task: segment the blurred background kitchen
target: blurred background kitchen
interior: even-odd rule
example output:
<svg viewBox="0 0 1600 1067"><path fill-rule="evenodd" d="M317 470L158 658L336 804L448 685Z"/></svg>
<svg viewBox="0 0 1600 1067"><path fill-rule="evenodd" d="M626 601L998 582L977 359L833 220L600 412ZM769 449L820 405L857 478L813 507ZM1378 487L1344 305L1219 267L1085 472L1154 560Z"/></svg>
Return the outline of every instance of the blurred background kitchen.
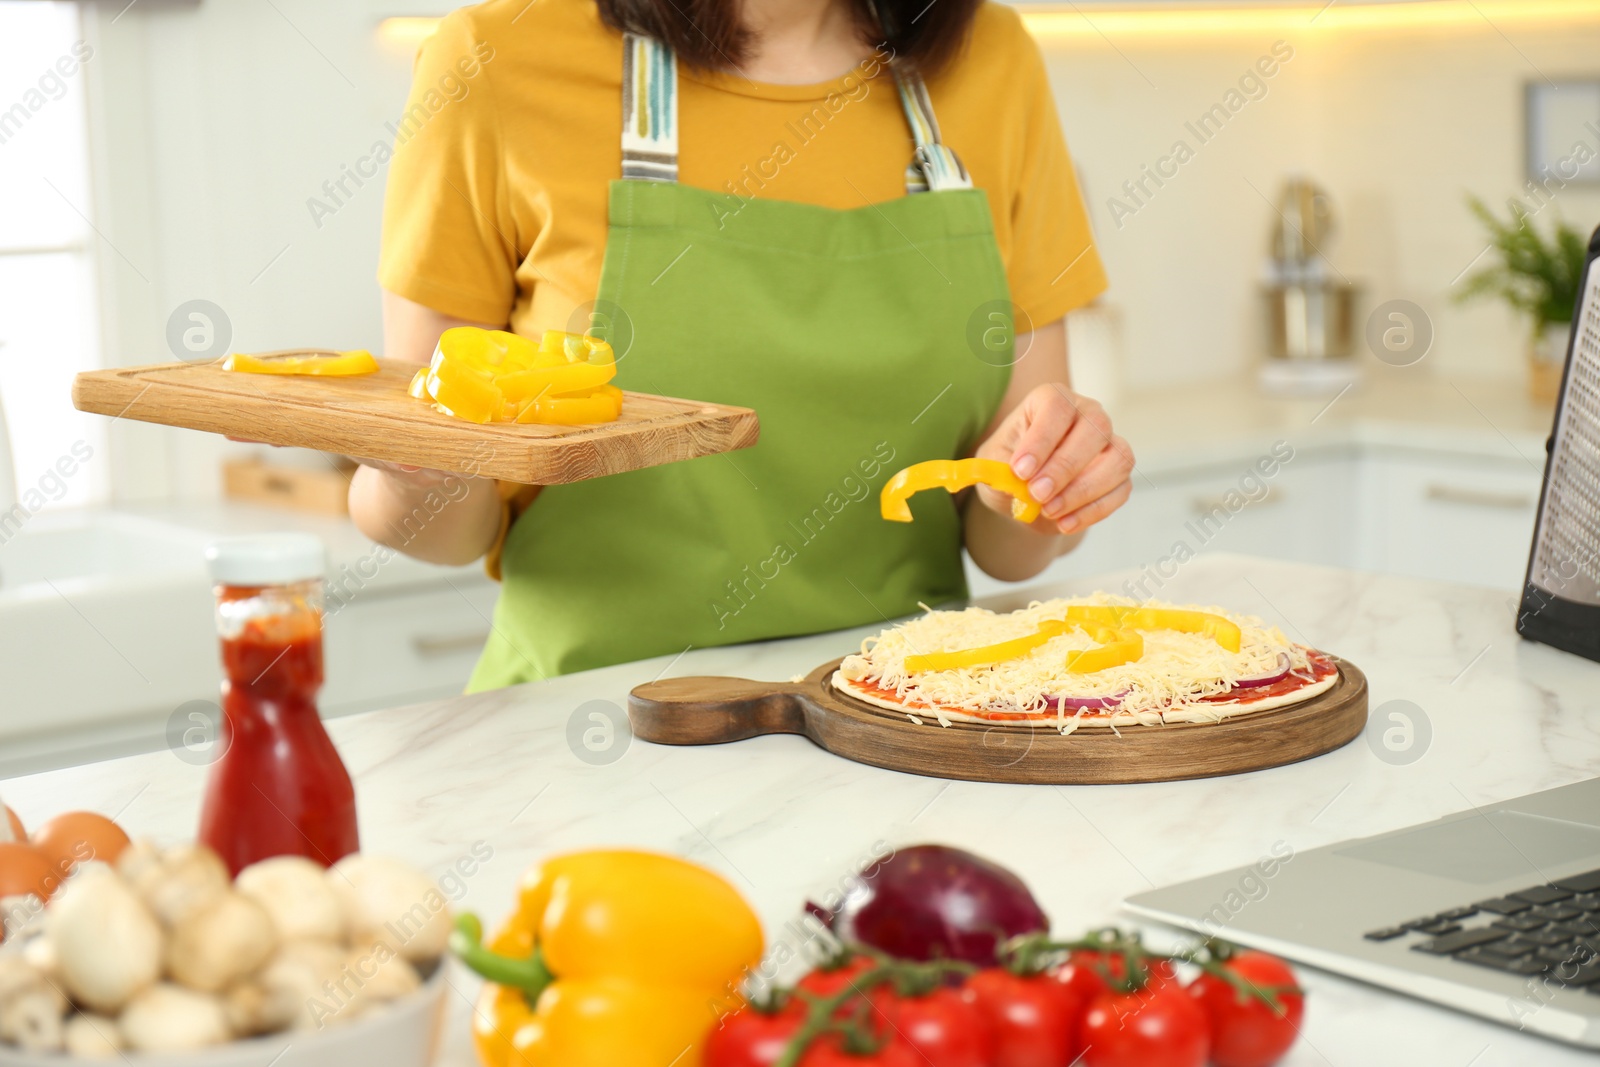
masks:
<svg viewBox="0 0 1600 1067"><path fill-rule="evenodd" d="M1230 550L1503 588L1509 613L1526 561L1565 332L1580 253L1555 238L1562 222L1584 242L1600 216L1600 6L1583 0L1344 0L1284 3L1018 3L1045 53L1113 289L1071 322L1074 372L1081 391L1103 398L1141 458L1133 501L1056 569L1076 574L1126 570L1109 588L1151 597L1192 556ZM211 436L77 414L69 401L77 370L290 347L381 348L376 263L387 154L407 91L413 50L450 4L410 0L0 0L0 400L9 429L0 446L0 776L174 742L203 725L219 681L202 545L218 531L296 528L321 534L332 551L326 714L340 714L458 692L487 633L495 589L478 568L433 568L376 551L340 515L347 471L330 457L232 444Z"/></svg>

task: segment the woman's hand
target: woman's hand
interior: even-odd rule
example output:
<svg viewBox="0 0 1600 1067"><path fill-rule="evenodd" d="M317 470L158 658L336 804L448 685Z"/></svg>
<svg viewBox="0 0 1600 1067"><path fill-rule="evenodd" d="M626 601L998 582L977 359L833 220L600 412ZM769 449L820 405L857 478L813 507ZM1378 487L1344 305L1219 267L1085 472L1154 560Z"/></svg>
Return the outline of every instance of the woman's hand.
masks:
<svg viewBox="0 0 1600 1067"><path fill-rule="evenodd" d="M977 449L977 456L1006 462L1018 476L1028 481L1031 494L1043 504L1041 517L1032 525L1041 532L1069 534L1078 532L1108 516L1129 499L1134 461L1131 447L1113 432L1109 416L1098 402L1075 393L1061 383L1048 383L1033 388ZM1011 513L1011 497L986 486L977 487L982 503L1005 516Z"/></svg>

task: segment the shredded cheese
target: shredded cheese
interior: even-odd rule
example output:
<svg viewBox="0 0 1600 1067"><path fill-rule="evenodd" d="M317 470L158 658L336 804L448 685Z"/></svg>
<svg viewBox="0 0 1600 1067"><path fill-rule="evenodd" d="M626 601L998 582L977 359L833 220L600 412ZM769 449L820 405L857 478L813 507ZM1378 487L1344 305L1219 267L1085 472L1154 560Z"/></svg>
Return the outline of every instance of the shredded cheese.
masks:
<svg viewBox="0 0 1600 1067"><path fill-rule="evenodd" d="M1144 602L1098 593L1089 597L1032 602L1026 609L1002 614L976 607L953 612L924 609L925 614L863 641L860 653L845 658L839 669L843 678L893 691L901 702L925 704L944 727L950 722L940 709L1045 717L1054 710L1054 726L1064 735L1076 730L1088 709L1079 709L1069 722L1060 699L1115 698L1115 709L1096 713L1094 721L1112 726L1188 721L1218 722L1227 715L1222 706L1195 703L1231 691L1238 680L1276 674L1286 656L1291 672L1309 671L1308 651L1256 617L1233 614L1218 608ZM1229 652L1210 636L1166 630L1143 631L1145 650L1141 659L1088 674L1071 674L1065 667L1069 652L1097 647L1097 642L1080 628L1060 634L1024 656L987 666L922 672L905 670L906 657L962 650L1011 640L1036 632L1044 621L1063 618L1066 608L1073 605L1167 607L1201 610L1225 617L1241 628L1240 652Z"/></svg>

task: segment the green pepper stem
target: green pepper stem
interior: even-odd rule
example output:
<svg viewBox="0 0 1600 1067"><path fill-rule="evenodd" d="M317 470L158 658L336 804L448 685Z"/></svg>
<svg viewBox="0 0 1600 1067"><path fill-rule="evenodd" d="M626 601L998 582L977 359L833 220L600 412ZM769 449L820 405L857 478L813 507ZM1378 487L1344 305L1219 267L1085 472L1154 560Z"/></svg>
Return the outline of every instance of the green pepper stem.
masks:
<svg viewBox="0 0 1600 1067"><path fill-rule="evenodd" d="M535 1002L546 987L556 980L546 964L538 948L526 959L513 958L493 952L484 945L482 923L473 913L462 913L457 918L449 940L449 948L467 967L489 982L518 989L524 993L530 1003Z"/></svg>

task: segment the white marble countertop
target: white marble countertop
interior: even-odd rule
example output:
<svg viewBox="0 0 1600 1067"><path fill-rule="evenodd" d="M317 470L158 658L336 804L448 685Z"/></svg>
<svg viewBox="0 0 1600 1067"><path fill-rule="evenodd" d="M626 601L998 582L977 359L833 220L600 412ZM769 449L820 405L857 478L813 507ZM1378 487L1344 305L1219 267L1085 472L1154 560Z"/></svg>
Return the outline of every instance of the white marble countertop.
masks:
<svg viewBox="0 0 1600 1067"><path fill-rule="evenodd" d="M1369 674L1374 707L1394 698L1414 701L1432 718L1432 747L1410 766L1381 762L1363 740L1305 764L1228 778L1135 786L1054 788L941 781L869 768L831 756L796 736L771 737L711 748L667 748L634 741L609 765L586 764L569 745L568 723L587 701L624 703L630 687L659 676L714 673L783 680L855 646L861 632L691 652L471 697L341 719L329 725L357 781L364 846L442 870L481 840L494 854L467 884L461 904L496 920L511 904L514 879L535 857L603 844L641 846L679 853L721 871L745 892L775 938L810 894L820 894L868 855L875 843L949 842L989 856L1024 875L1063 934L1116 920L1121 899L1148 887L1247 863L1281 839L1298 850L1405 826L1468 807L1581 780L1600 766L1600 665L1517 640L1504 593L1219 554L1191 562L1168 589L1175 599L1219 603L1275 621L1293 636L1351 659ZM1317 972L1307 972L1310 997L1304 1036L1287 1062L1293 1065L1495 1067L1592 1064L1594 1056ZM29 823L71 807L115 813L132 832L173 839L193 834L204 771L164 752L4 782L0 791ZM465 1025L472 980L459 974L443 1064L464 1067L473 1063ZM1104 576L1052 588L1078 592L1116 585L1120 578Z"/></svg>

